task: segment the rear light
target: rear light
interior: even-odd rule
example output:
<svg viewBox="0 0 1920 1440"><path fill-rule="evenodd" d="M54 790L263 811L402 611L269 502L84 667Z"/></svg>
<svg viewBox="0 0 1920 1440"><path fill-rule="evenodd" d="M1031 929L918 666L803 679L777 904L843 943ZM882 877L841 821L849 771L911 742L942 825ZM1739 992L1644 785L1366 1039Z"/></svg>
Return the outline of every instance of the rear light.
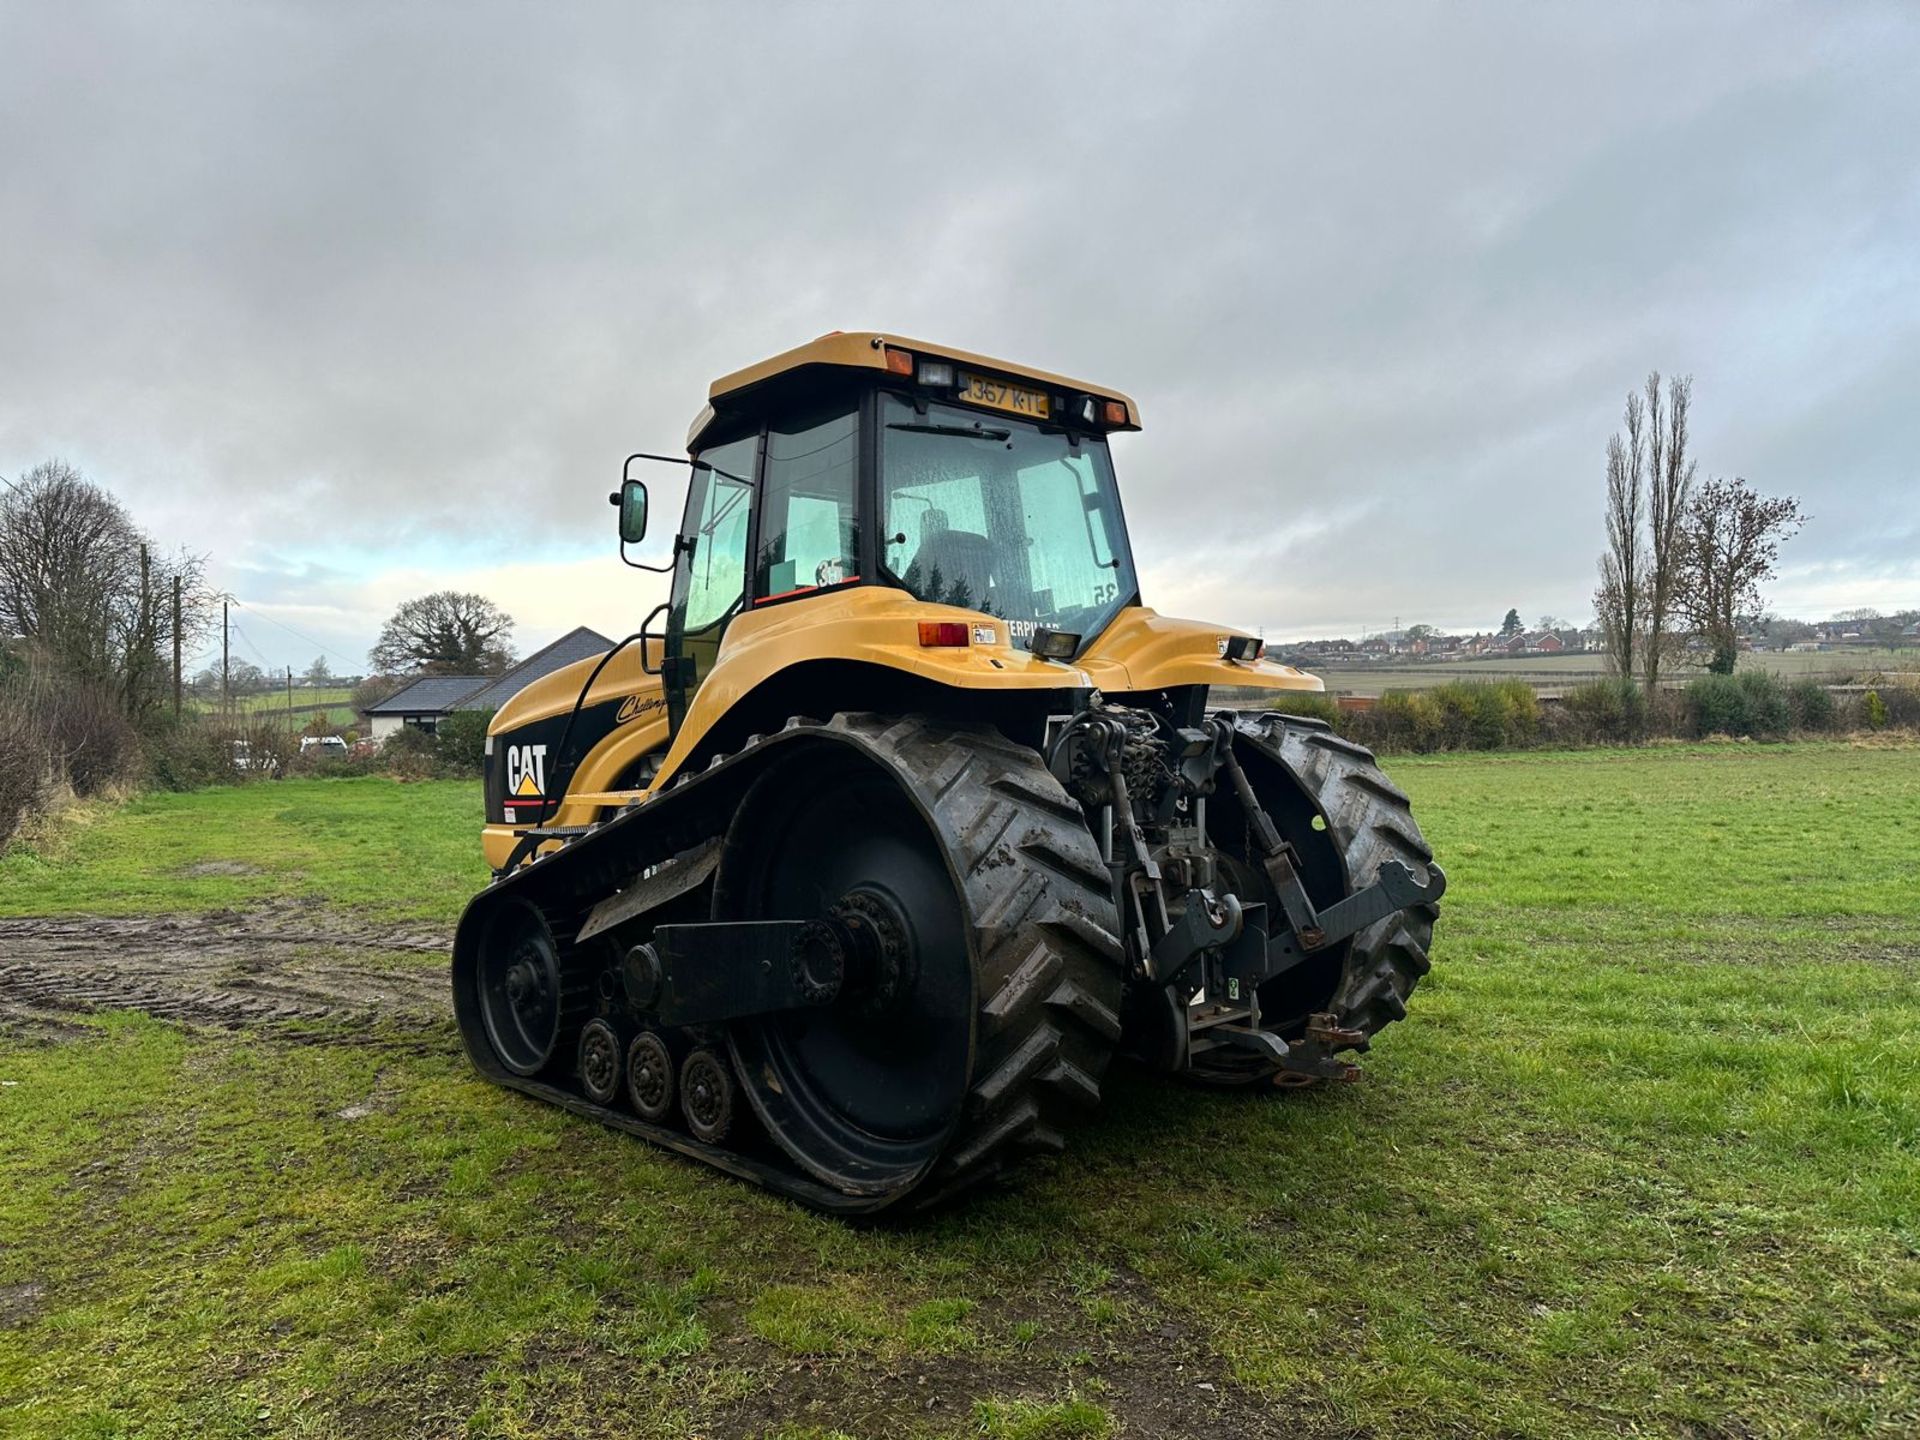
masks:
<svg viewBox="0 0 1920 1440"><path fill-rule="evenodd" d="M951 387L954 383L954 368L951 363L922 360L919 364L917 378L919 384L931 387Z"/></svg>
<svg viewBox="0 0 1920 1440"><path fill-rule="evenodd" d="M967 622L947 621L921 621L918 625L920 645L924 647L964 647L969 645L971 640L970 627Z"/></svg>
<svg viewBox="0 0 1920 1440"><path fill-rule="evenodd" d="M891 373L907 376L913 376L915 368L915 358L912 353L893 347L885 347L884 351L887 370Z"/></svg>
<svg viewBox="0 0 1920 1440"><path fill-rule="evenodd" d="M1125 425L1128 420L1127 407L1123 402L1109 400L1104 403L1104 415L1105 423L1109 425Z"/></svg>

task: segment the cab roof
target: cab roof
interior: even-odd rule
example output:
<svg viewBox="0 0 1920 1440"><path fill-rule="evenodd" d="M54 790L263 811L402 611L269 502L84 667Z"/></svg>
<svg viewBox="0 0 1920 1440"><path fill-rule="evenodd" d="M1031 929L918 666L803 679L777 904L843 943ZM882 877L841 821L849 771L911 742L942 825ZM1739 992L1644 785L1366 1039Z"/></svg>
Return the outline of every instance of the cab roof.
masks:
<svg viewBox="0 0 1920 1440"><path fill-rule="evenodd" d="M889 367L889 352L905 352L917 360L943 361L1005 379L1033 381L1051 390L1090 395L1100 402L1116 402L1125 409L1125 422L1103 427L1109 430L1137 430L1142 427L1137 403L1119 391L1025 365L884 332L835 330L797 347L716 379L709 388L709 397L689 429L688 449L698 450L704 436L725 411L733 409L761 386L813 367L867 370L909 381L913 378Z"/></svg>

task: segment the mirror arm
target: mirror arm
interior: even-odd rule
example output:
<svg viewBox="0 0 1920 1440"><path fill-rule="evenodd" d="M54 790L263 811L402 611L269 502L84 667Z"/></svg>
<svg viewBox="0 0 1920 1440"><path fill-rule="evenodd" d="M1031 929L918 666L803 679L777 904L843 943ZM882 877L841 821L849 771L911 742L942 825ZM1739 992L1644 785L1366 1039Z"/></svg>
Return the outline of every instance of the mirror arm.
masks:
<svg viewBox="0 0 1920 1440"><path fill-rule="evenodd" d="M640 643L640 656L643 672L652 675L662 674L662 667L650 665L647 643L651 637L648 632L655 618L664 611L670 612L670 602L663 602L648 614L637 633ZM662 638L663 645L666 638L663 633Z"/></svg>
<svg viewBox="0 0 1920 1440"><path fill-rule="evenodd" d="M620 543L620 559L627 567L652 573L669 574L675 570L679 551L677 544L674 554L667 564L660 566L649 565L630 559L627 554L627 544L623 539Z"/></svg>

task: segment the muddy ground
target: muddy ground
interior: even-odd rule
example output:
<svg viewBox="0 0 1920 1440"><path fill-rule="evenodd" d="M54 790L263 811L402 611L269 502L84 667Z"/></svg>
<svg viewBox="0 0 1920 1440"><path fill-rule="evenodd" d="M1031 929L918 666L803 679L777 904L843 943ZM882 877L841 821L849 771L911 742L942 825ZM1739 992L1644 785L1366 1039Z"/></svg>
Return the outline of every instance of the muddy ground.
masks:
<svg viewBox="0 0 1920 1440"><path fill-rule="evenodd" d="M450 948L451 934L414 927L395 929L366 925L319 907L284 904L240 912L129 917L0 918L0 1037L58 1029L61 1015L134 1008L164 1019L232 1028L324 1020L429 1024L449 1014L447 971L442 961Z"/></svg>

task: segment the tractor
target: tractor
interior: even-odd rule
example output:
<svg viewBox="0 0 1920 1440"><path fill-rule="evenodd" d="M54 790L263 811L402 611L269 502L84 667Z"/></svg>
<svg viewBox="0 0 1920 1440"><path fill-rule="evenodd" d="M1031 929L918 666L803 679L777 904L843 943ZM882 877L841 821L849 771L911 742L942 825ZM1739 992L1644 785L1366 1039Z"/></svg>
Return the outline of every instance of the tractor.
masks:
<svg viewBox="0 0 1920 1440"><path fill-rule="evenodd" d="M1351 1079L1372 1035L1399 1017L1424 972L1444 880L1402 794L1364 749L1287 706L1324 686L1235 628L1163 616L1143 604L1109 444L1142 424L1136 403L1116 390L888 333L836 332L714 382L680 455L631 455L613 499L626 563L671 576L669 597L613 649L528 685L492 718L487 745L484 848L494 877L461 917L451 963L456 1016L467 1054L485 1077L840 1215L931 1205L1063 1145L1070 1126L1096 1107L1115 1056L1172 1078L1251 1091ZM648 487L635 471L655 463L685 468L685 512L661 564L632 558L648 534Z"/></svg>

